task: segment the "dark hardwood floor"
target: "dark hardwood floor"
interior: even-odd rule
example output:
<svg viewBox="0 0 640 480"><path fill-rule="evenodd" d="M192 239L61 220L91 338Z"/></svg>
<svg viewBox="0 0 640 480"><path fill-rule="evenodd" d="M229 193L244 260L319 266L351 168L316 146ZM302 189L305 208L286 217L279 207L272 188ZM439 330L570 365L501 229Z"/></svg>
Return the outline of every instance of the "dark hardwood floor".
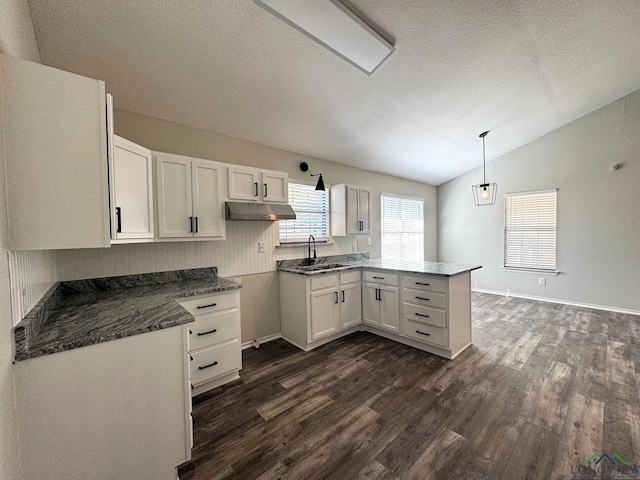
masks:
<svg viewBox="0 0 640 480"><path fill-rule="evenodd" d="M638 390L640 366L640 317L486 294L473 294L473 345L452 362L367 333L354 334L306 353L280 339L246 351L240 380L193 398L194 444L192 461L180 467L180 480L229 478L256 479L521 479L600 478L588 468L622 468L625 464L640 464L640 404ZM623 474L612 472L601 478L638 478L629 465ZM605 459L594 465L604 452L614 459Z"/></svg>

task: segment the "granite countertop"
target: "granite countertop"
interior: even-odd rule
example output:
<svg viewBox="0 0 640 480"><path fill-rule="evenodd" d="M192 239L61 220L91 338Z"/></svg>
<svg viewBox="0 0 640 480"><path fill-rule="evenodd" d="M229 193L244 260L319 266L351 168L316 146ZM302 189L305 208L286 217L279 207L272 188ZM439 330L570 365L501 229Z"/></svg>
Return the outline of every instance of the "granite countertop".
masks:
<svg viewBox="0 0 640 480"><path fill-rule="evenodd" d="M54 285L41 300L14 329L17 361L176 326L194 321L193 316L177 303L181 298L221 292L242 288L239 284L217 276L217 267L206 268L65 282Z"/></svg>
<svg viewBox="0 0 640 480"><path fill-rule="evenodd" d="M310 276L328 274L357 269L391 271L397 273L407 273L424 274L440 276L451 276L481 268L480 265L445 263L437 262L404 262L388 261L380 259L369 259L366 253L366 257L354 258L345 258L349 255L317 258L314 265L325 265L340 264L335 267L317 270L308 270L306 259L287 260L278 262L278 270L286 272Z"/></svg>

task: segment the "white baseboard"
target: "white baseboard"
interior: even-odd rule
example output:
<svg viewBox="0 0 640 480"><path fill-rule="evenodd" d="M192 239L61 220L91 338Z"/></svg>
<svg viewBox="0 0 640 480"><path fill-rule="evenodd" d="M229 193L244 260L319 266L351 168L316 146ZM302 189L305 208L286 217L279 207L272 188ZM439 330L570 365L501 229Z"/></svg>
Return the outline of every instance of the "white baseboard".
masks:
<svg viewBox="0 0 640 480"><path fill-rule="evenodd" d="M271 341L282 338L282 337L281 333L271 335L267 336L254 340L247 342L242 343L241 346L242 350L244 350L252 347L256 347L256 341L258 347L262 344Z"/></svg>
<svg viewBox="0 0 640 480"><path fill-rule="evenodd" d="M568 305L599 310L635 315L640 315L640 311L600 305L556 299L520 294L511 292L507 292L484 289L474 288L471 292L485 293L526 299L551 303L563 304Z"/></svg>

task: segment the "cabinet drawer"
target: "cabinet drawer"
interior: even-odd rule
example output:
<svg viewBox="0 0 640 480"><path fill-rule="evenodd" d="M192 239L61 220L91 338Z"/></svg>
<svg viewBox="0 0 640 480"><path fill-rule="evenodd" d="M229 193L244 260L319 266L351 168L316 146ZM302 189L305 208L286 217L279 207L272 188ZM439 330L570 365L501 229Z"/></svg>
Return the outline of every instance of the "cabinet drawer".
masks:
<svg viewBox="0 0 640 480"><path fill-rule="evenodd" d="M194 316L210 313L238 306L236 292L230 292L221 294L201 296L192 299L182 300L179 302L188 312Z"/></svg>
<svg viewBox="0 0 640 480"><path fill-rule="evenodd" d="M370 282L381 284L390 285L398 285L398 275L384 272L368 271L363 271L363 277L365 281Z"/></svg>
<svg viewBox="0 0 640 480"><path fill-rule="evenodd" d="M446 325L446 320L445 311L437 309L405 303L404 306L404 317L414 321L444 328Z"/></svg>
<svg viewBox="0 0 640 480"><path fill-rule="evenodd" d="M409 288L427 290L445 293L447 292L448 280L446 277L420 276L405 275L403 279L403 286Z"/></svg>
<svg viewBox="0 0 640 480"><path fill-rule="evenodd" d="M448 340L447 329L437 327L428 325L408 319L404 319L404 336L427 343L430 343L444 348L448 348Z"/></svg>
<svg viewBox="0 0 640 480"><path fill-rule="evenodd" d="M326 288L332 288L332 287L337 289L338 283L338 274L326 274L324 275L313 276L311 279L311 290L316 290Z"/></svg>
<svg viewBox="0 0 640 480"><path fill-rule="evenodd" d="M403 290L403 301L420 305L429 306L440 308L445 308L446 302L446 296L445 294L428 291L405 288Z"/></svg>
<svg viewBox="0 0 640 480"><path fill-rule="evenodd" d="M361 274L360 271L347 271L349 272L340 273L340 284L345 285L343 284L359 282L361 278Z"/></svg>
<svg viewBox="0 0 640 480"><path fill-rule="evenodd" d="M190 352L232 339L237 339L238 335L238 324L239 322L237 309L222 313L210 315L201 315L196 317L196 321L188 326L192 333L189 336L189 350Z"/></svg>
<svg viewBox="0 0 640 480"><path fill-rule="evenodd" d="M212 379L235 370L239 369L239 350L240 346L238 340L225 344L209 348L192 354L193 359L190 363L190 373L191 383L195 386Z"/></svg>

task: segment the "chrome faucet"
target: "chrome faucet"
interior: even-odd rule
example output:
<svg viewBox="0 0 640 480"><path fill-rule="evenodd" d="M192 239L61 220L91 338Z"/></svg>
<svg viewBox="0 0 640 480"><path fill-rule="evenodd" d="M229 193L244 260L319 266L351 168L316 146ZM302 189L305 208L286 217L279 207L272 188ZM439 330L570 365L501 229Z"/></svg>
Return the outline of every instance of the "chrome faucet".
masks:
<svg viewBox="0 0 640 480"><path fill-rule="evenodd" d="M316 246L315 239L313 235L310 235L308 241L308 254L307 263L308 265L312 265L317 257L316 252ZM311 243L313 240L313 259L312 261L311 254Z"/></svg>

